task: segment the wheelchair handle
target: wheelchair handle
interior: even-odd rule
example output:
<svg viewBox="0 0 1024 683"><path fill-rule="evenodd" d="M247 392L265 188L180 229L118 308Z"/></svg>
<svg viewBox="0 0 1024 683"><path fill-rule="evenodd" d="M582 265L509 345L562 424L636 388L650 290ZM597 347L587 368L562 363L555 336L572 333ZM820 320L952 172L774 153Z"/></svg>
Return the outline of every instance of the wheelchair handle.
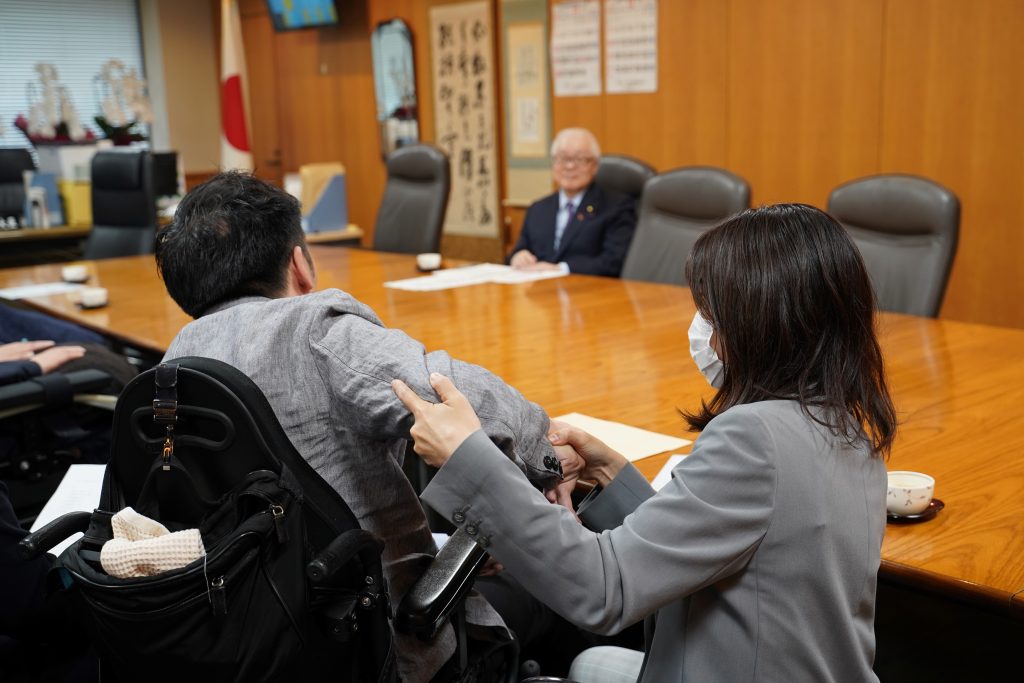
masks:
<svg viewBox="0 0 1024 683"><path fill-rule="evenodd" d="M309 578L316 584L322 583L333 577L336 572L358 554L364 565L370 565L379 563L379 556L383 548L383 543L376 535L361 529L354 529L345 532L336 537L326 548L307 564L306 571ZM369 550L369 555L363 552Z"/></svg>
<svg viewBox="0 0 1024 683"><path fill-rule="evenodd" d="M51 548L75 533L84 532L89 528L92 512L71 512L57 518L22 539L18 544L18 552L20 557L25 560L30 560L40 556Z"/></svg>

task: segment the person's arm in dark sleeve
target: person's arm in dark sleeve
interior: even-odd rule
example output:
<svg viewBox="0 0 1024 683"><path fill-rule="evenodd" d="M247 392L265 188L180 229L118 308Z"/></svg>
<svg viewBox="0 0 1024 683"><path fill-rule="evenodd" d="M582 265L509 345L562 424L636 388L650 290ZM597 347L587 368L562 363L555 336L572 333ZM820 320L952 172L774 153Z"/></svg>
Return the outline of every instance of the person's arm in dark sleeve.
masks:
<svg viewBox="0 0 1024 683"><path fill-rule="evenodd" d="M610 208L609 223L604 235L601 253L594 256L569 254L565 259L571 273L597 275L615 277L619 276L635 230L636 224L635 202L630 198L625 198Z"/></svg>
<svg viewBox="0 0 1024 683"><path fill-rule="evenodd" d="M8 361L0 362L0 386L28 380L33 378L42 374L40 366L36 363L30 360L25 360L21 361Z"/></svg>
<svg viewBox="0 0 1024 683"><path fill-rule="evenodd" d="M44 580L50 565L49 555L29 561L22 560L17 554L17 544L28 534L18 523L5 483L0 482L0 578L0 635L22 637L24 628L33 622L44 606Z"/></svg>

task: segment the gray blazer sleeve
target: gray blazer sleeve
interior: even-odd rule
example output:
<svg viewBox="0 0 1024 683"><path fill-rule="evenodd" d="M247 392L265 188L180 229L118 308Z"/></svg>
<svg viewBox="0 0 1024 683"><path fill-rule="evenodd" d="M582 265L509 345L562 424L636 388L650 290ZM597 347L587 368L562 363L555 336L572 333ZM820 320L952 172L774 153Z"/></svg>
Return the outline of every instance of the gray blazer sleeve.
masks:
<svg viewBox="0 0 1024 683"><path fill-rule="evenodd" d="M429 382L430 372L438 372L450 377L467 397L479 416L485 432L537 485L548 487L561 479L549 466L557 461L547 436L549 420L542 408L524 398L519 392L485 369L453 359L444 351L426 352L424 346L400 330L383 327L353 315L334 318L311 333L310 346L318 362L318 370L334 401L334 413L344 413L341 423L373 439L407 438L414 419L389 386L393 379L400 378L425 400L434 402L438 400Z"/></svg>
<svg viewBox="0 0 1024 683"><path fill-rule="evenodd" d="M583 523L589 528L596 531L608 530L620 526L626 517L645 501L656 493L649 483L633 465L629 463L604 490L595 489L578 506L577 513Z"/></svg>
<svg viewBox="0 0 1024 683"><path fill-rule="evenodd" d="M494 447L481 431L465 440L426 488L421 498L437 511L472 533L532 594L572 622L598 633L614 633L662 607L742 569L758 547L772 519L777 474L772 462L773 441L757 415L733 409L713 420L696 442L692 454L675 467L673 479L655 495L638 506L617 528L598 533L583 528L566 509L549 504Z"/></svg>

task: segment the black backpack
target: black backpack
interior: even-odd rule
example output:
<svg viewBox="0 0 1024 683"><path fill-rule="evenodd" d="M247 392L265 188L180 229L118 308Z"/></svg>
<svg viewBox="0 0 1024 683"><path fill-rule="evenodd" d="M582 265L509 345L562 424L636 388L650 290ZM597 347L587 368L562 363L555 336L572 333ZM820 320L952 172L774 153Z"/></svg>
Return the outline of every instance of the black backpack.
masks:
<svg viewBox="0 0 1024 683"><path fill-rule="evenodd" d="M394 681L396 677L389 624L390 607L380 561L381 540L361 529L346 504L292 447L264 395L247 376L220 361L188 357L161 365L133 379L120 396L114 418L112 451L99 508L89 516L87 534L61 554L51 577L69 592L81 623L99 651L103 680L187 681L192 680L245 681L277 680ZM173 530L199 528L207 554L183 568L148 577L119 580L106 574L99 566L99 549L111 537L110 516L128 505Z"/></svg>

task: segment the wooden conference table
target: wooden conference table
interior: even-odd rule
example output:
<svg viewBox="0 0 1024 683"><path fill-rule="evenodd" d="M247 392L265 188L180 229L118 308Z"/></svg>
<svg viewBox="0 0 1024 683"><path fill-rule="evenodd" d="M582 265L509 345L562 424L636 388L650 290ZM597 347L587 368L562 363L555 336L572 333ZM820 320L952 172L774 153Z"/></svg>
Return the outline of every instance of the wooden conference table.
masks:
<svg viewBox="0 0 1024 683"><path fill-rule="evenodd" d="M312 247L320 286L344 289L373 308L387 325L399 327L426 345L491 369L554 415L575 411L674 435L684 430L676 408L693 408L712 393L689 358L687 332L694 310L687 288L574 275L522 285L480 285L436 292L410 292L384 288L380 283L417 275L412 256L358 250ZM914 525L889 525L884 543L882 574L888 579L972 600L1006 613L1024 613L1024 331L884 313L880 323L884 354L902 426L888 468L924 471L937 478L936 493L947 505L932 521ZM109 289L111 305L95 311L79 311L70 293L27 300L31 305L160 354L189 318L167 297L150 256L90 262L91 283ZM0 270L0 288L60 280L59 264ZM668 456L661 454L637 464L648 477L654 476Z"/></svg>

